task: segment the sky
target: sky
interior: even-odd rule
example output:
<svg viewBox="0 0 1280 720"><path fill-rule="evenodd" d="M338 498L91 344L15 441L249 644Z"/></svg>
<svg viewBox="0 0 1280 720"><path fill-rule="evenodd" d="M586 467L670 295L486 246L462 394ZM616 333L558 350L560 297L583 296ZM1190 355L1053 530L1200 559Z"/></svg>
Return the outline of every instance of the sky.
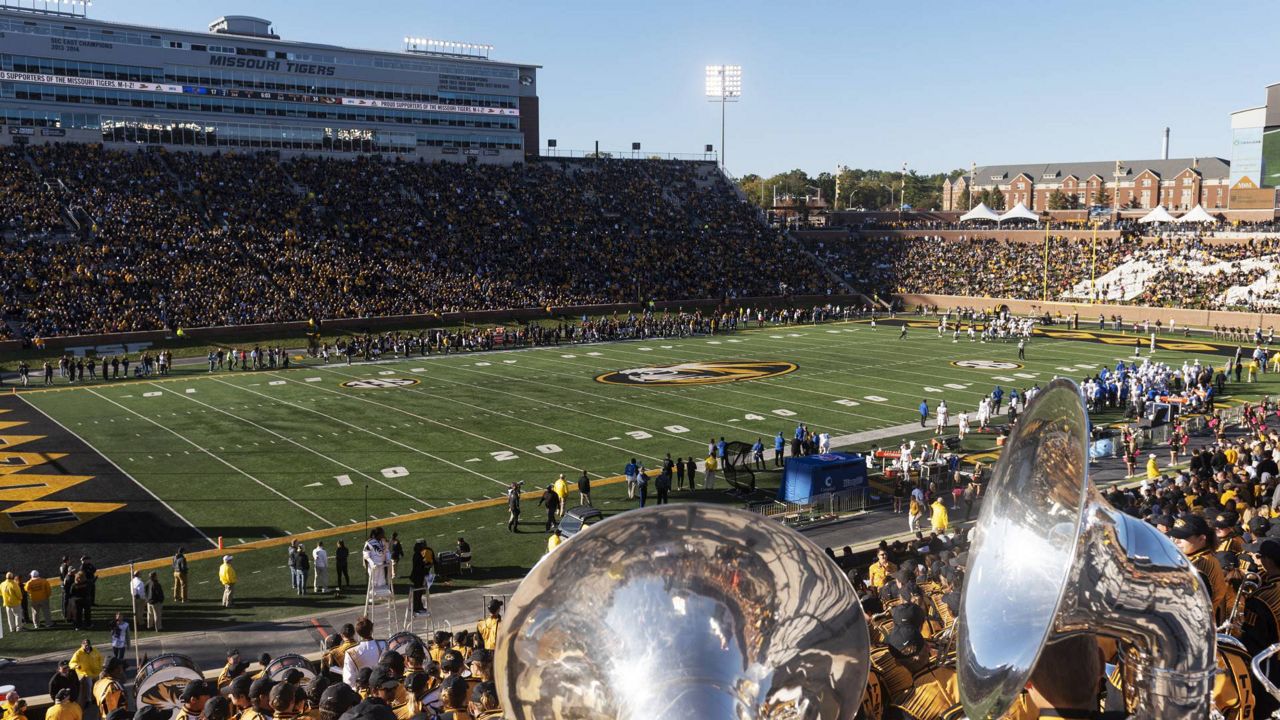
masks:
<svg viewBox="0 0 1280 720"><path fill-rule="evenodd" d="M1058 3L1035 0L905 0L882 2L807 0L515 0L338 2L334 0L97 0L90 9L90 17L196 31L224 14L250 14L271 20L281 38L383 50L401 50L406 35L495 45L493 59L538 64L542 144L555 137L561 149L620 150L640 141L645 152L699 153L707 143L720 147L720 106L703 97L706 64L737 64L743 67L742 99L726 108L725 165L732 175L772 174L799 167L814 175L840 166L937 172L986 164L1159 158L1163 127L1172 128L1171 157L1230 156L1229 112L1265 103L1265 86L1280 79L1270 48L1280 19L1280 4L1272 0L1234 0L1230 3L1140 0Z"/></svg>

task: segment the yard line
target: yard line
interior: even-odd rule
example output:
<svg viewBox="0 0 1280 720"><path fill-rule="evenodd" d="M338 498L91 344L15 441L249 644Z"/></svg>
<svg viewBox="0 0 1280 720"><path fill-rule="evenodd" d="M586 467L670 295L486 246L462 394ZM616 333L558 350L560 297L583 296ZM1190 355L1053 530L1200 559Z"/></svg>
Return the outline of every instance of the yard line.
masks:
<svg viewBox="0 0 1280 720"><path fill-rule="evenodd" d="M659 457L631 450L608 442L582 436L572 432L555 428L535 421L519 417L513 414L460 401L455 398L433 394L416 387L408 387L402 389L413 393L473 408L485 412L560 434L607 447L611 449L657 461L661 461ZM539 454L534 456L574 470L577 466L559 462ZM455 386L474 388L477 386L449 380L441 380ZM358 377L327 368L324 369L344 377ZM513 449L528 450L514 446L506 445ZM606 476L593 473L599 477ZM635 427L632 423L627 427Z"/></svg>
<svg viewBox="0 0 1280 720"><path fill-rule="evenodd" d="M253 426L328 461L333 463L339 467L366 478L408 498L432 507L436 507L428 502L387 483L382 480L318 451L291 439L277 432L252 421L236 415L186 395L177 393L167 388L159 388L162 390L210 409L242 422Z"/></svg>
<svg viewBox="0 0 1280 720"><path fill-rule="evenodd" d="M104 396L95 389L87 388L90 393L120 408L133 415L146 421L184 441L215 460L223 464L312 516L332 527L337 525L319 515L255 477L183 435L167 427L156 422L150 418Z"/></svg>
<svg viewBox="0 0 1280 720"><path fill-rule="evenodd" d="M318 415L330 420L379 438L385 441L399 446L416 453L506 487L508 484L484 474L457 464L438 456L407 444L387 437L319 410L279 398L272 397L249 388L224 381L218 379L218 382L241 391L247 392L267 398L275 402ZM302 382L289 381L304 387L308 387L345 396L346 394Z"/></svg>
<svg viewBox="0 0 1280 720"><path fill-rule="evenodd" d="M214 547L218 546L217 542L211 538L202 530L188 520L165 501L127 472L117 463L86 440L68 429L65 425L40 409L21 395L17 396L26 404L41 415L45 417L68 433L77 438L97 454L105 459L122 474L146 492L164 507L194 530Z"/></svg>

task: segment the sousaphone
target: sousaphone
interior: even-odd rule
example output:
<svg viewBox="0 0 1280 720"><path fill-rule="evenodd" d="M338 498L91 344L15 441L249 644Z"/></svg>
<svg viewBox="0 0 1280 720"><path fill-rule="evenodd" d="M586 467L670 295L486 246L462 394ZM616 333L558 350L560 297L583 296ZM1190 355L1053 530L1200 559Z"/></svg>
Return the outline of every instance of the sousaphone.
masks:
<svg viewBox="0 0 1280 720"><path fill-rule="evenodd" d="M499 697L509 719L524 720L570 717L580 720L810 719L851 720L858 711L869 669L869 637L861 607L848 578L823 552L800 534L751 512L693 503L661 506L617 515L579 533L541 560L514 592L498 634L496 658Z"/></svg>
<svg viewBox="0 0 1280 720"><path fill-rule="evenodd" d="M959 614L958 679L961 699L969 718L1001 718L1027 683L1044 645L1053 637L1081 633L1107 635L1118 639L1133 673L1127 688L1139 718L1208 718L1215 665L1215 624L1209 595L1185 556L1151 525L1116 511L1087 478L1088 421L1080 391L1070 380L1058 379L1037 394L1022 417L996 465L979 518Z"/></svg>

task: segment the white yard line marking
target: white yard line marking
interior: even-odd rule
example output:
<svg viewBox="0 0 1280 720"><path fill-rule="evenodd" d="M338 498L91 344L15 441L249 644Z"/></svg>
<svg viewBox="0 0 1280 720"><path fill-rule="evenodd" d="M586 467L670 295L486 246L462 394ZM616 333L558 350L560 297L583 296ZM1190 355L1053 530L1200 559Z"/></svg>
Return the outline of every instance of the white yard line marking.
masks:
<svg viewBox="0 0 1280 720"><path fill-rule="evenodd" d="M369 434L418 454L485 479L503 486L509 485L484 474L450 461L446 459L407 444L379 434L373 431L348 422L340 418L300 404L281 399L269 398L276 402L325 417L331 421L344 425L355 430ZM314 389L360 401L367 401L367 399L315 385ZM243 391L264 397L270 397L258 392L235 384L216 379L215 381Z"/></svg>
<svg viewBox="0 0 1280 720"><path fill-rule="evenodd" d="M206 408L223 414L229 417L257 428L278 438L328 461L342 468L381 485L408 498L431 506L427 502L340 461L310 447L293 440L271 429L252 421L193 398L184 398ZM184 396L173 393L179 397ZM301 437L306 440L306 435Z"/></svg>
<svg viewBox="0 0 1280 720"><path fill-rule="evenodd" d="M214 547L218 546L217 542L211 538L198 527L180 514L174 508L127 472L117 463L90 443L86 439L71 431L59 421L39 408L19 394L20 399L39 414L45 417L68 433L77 438L93 451L105 459L123 475L152 497L175 516L194 530ZM92 391L97 396L97 391Z"/></svg>
<svg viewBox="0 0 1280 720"><path fill-rule="evenodd" d="M530 420L508 413L481 406L463 402L454 398L433 394L415 387L403 388L412 393L464 406L560 434L567 435L588 442L601 445L623 452L634 452L627 449ZM392 405L371 402L444 427L505 447L513 451L523 451L523 448L452 426L443 424ZM531 456L567 469L576 470L579 466L532 453ZM657 456L640 453L635 453L652 460L659 460ZM447 380L440 381L468 387L475 387L466 384ZM330 371L345 377L345 373L335 370ZM592 473L598 477L606 476Z"/></svg>
<svg viewBox="0 0 1280 720"><path fill-rule="evenodd" d="M332 527L337 525L280 492L271 486L200 445L194 441L138 412L104 396L95 389L88 389L89 392L131 414L142 419L171 434L224 465L254 482L307 513Z"/></svg>

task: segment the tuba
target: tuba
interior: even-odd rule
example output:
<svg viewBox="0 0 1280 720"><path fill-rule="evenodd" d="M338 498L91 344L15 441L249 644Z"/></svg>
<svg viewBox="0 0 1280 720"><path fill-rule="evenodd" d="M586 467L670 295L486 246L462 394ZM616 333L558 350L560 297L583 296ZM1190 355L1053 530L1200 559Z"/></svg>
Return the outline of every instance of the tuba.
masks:
<svg viewBox="0 0 1280 720"><path fill-rule="evenodd" d="M734 718L738 720L852 720L858 711L869 673L869 636L861 605L848 577L821 550L795 531L746 511L693 503L661 506L616 515L574 536L540 561L515 590L499 630L495 657L498 692L508 717L517 720L575 719L609 720Z"/></svg>
<svg viewBox="0 0 1280 720"><path fill-rule="evenodd" d="M1208 593L1186 557L1153 526L1114 510L1087 478L1088 421L1080 392L1072 381L1057 378L1028 407L998 461L977 526L958 622L958 679L961 699L969 718L998 718L1010 707L1031 676L1043 646L1055 635L1093 633L1118 638L1133 669L1136 718L1207 718L1215 668L1215 624Z"/></svg>

